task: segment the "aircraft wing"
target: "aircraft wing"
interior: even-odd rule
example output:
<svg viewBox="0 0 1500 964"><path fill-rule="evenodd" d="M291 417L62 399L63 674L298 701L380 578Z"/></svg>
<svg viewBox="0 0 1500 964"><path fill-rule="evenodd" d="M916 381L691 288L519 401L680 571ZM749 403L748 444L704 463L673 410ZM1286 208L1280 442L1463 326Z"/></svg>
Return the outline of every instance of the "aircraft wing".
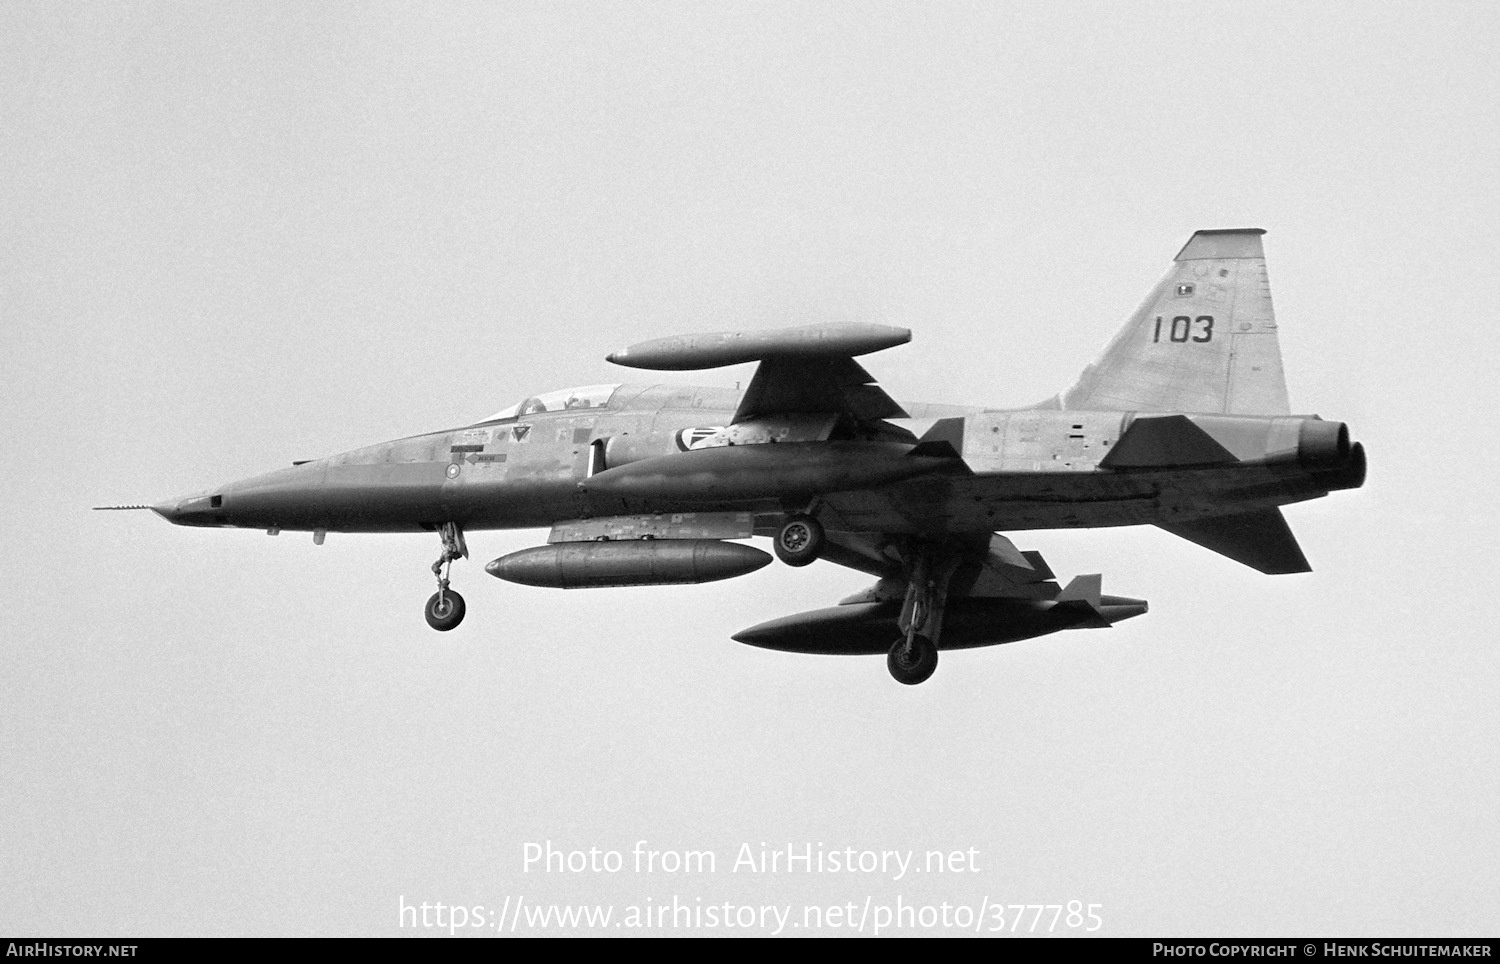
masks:
<svg viewBox="0 0 1500 964"><path fill-rule="evenodd" d="M762 360L734 415L733 424L767 416L807 414L841 414L850 416L857 422L872 422L890 418L905 418L908 414L876 384L867 371L851 357L773 357Z"/></svg>
<svg viewBox="0 0 1500 964"><path fill-rule="evenodd" d="M880 533L865 533L841 531L827 531L827 543L820 558L839 565L882 578L899 576L902 571L901 562L886 553L888 537Z"/></svg>
<svg viewBox="0 0 1500 964"><path fill-rule="evenodd" d="M958 597L1027 598L1055 595L1054 574L1039 552L1018 550L1008 537L994 533L981 531L953 535L944 541L959 560L952 590ZM900 537L882 533L863 533L829 530L822 559L884 579L904 580L904 571L900 559L902 544Z"/></svg>
<svg viewBox="0 0 1500 964"><path fill-rule="evenodd" d="M795 327L768 331L722 332L677 336L636 344L610 354L608 360L628 367L659 370L692 370L758 361L759 366L733 418L734 424L766 416L817 414L847 415L859 423L906 417L907 413L882 390L854 357L909 342L911 330L870 324L846 323Z"/></svg>

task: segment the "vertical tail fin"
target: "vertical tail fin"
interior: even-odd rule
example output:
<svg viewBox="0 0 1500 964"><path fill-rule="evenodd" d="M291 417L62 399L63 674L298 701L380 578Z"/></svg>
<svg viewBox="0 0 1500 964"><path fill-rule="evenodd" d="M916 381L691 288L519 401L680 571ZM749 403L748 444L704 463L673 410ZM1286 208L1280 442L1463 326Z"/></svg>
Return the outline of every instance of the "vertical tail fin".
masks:
<svg viewBox="0 0 1500 964"><path fill-rule="evenodd" d="M1175 258L1170 269L1097 360L1057 402L1063 410L1158 411L1274 415L1290 413L1260 229L1223 229L1197 231Z"/></svg>

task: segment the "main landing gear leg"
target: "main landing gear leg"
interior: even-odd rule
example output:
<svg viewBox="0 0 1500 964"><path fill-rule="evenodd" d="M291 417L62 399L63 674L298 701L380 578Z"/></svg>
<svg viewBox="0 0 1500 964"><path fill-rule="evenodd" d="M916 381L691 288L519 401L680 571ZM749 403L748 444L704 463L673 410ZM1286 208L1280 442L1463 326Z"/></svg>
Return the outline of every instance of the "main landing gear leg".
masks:
<svg viewBox="0 0 1500 964"><path fill-rule="evenodd" d="M916 685L931 677L939 661L937 644L940 637L949 581L958 562L957 555L941 552L939 547L923 543L915 546L909 554L907 592L898 624L904 634L894 642L888 655L888 670L897 681L907 685Z"/></svg>
<svg viewBox="0 0 1500 964"><path fill-rule="evenodd" d="M464 598L455 591L449 589L449 574L453 560L468 557L468 551L462 530L456 523L448 522L441 525L438 530L442 543L442 552L439 558L431 567L438 584L438 590L427 602L425 609L426 622L435 630L446 631L453 629L463 620L466 610Z"/></svg>

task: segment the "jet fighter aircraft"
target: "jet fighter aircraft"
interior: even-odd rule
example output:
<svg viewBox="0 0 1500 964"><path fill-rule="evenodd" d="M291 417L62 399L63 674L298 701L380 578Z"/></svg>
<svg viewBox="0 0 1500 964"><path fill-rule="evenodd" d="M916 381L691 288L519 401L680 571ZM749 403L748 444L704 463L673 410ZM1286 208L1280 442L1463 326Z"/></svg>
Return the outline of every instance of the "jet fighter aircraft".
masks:
<svg viewBox="0 0 1500 964"><path fill-rule="evenodd" d="M876 576L877 583L836 606L761 623L733 636L743 643L790 652L887 655L888 670L902 684L930 678L941 650L992 645L1074 628L1102 628L1147 611L1145 601L1102 594L1100 575L1082 575L1060 586L1038 552L1020 551L1002 531L1152 524L1267 574L1310 570L1279 506L1362 485L1366 457L1343 423L1290 413L1259 228L1197 231L1097 361L1063 394L1022 410L895 402L854 358L907 343L910 330L871 324L829 324L660 338L617 350L607 360L634 370L683 371L757 362L746 391L653 384L602 384L536 395L472 424L328 456L147 508L178 525L314 532L431 532L442 542L425 619L435 630L452 631L465 617L465 601L450 585L451 563L467 556L467 530L550 527L547 544L496 558L484 569L504 581L563 588L697 583L745 575L771 562L770 555L739 540L768 535L781 562L800 567L822 559Z"/></svg>

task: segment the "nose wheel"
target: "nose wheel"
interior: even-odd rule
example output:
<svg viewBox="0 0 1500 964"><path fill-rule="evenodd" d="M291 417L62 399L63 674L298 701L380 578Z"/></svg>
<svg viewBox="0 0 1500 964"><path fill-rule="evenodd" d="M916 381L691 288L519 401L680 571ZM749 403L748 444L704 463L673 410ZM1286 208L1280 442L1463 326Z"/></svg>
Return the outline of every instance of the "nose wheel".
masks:
<svg viewBox="0 0 1500 964"><path fill-rule="evenodd" d="M438 590L427 602L424 615L430 627L439 631L448 631L456 627L463 620L466 610L465 602L462 596L449 588L449 574L453 560L469 557L462 529L455 523L449 522L440 526L438 531L442 544L442 552L439 558L431 567L438 584Z"/></svg>
<svg viewBox="0 0 1500 964"><path fill-rule="evenodd" d="M439 631L447 631L456 627L463 620L466 610L465 601L459 593L450 589L443 588L429 598L425 607L425 618L430 627Z"/></svg>

